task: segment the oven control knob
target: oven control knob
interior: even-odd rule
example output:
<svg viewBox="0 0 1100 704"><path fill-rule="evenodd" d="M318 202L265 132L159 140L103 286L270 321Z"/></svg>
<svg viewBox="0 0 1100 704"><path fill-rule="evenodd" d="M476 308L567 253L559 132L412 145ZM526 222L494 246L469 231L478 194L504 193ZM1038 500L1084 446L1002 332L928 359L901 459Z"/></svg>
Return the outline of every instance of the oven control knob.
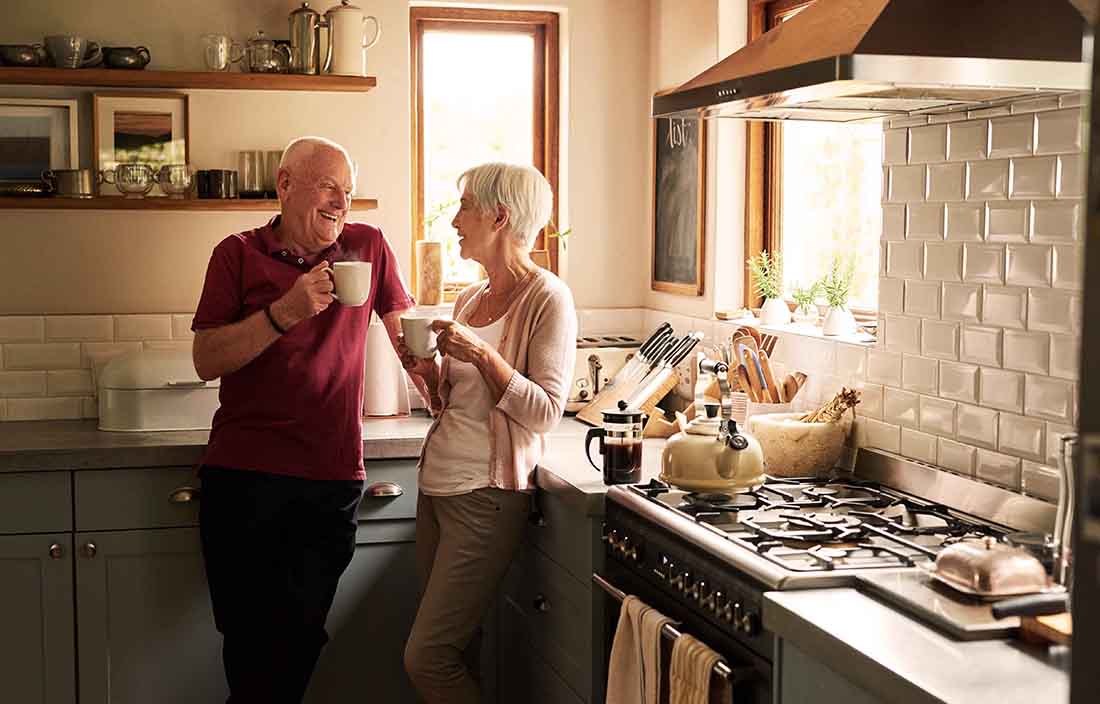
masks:
<svg viewBox="0 0 1100 704"><path fill-rule="evenodd" d="M664 554L659 552L657 563L657 567L653 568L654 574L659 578L666 581L669 580L674 572L674 563Z"/></svg>
<svg viewBox="0 0 1100 704"><path fill-rule="evenodd" d="M744 614L743 608L740 602L733 602L732 615L732 622L736 630L740 630L740 624Z"/></svg>
<svg viewBox="0 0 1100 704"><path fill-rule="evenodd" d="M700 580L696 586L695 592L694 596L700 607L706 610L712 610L714 601L714 594L710 592L708 585L705 581Z"/></svg>
<svg viewBox="0 0 1100 704"><path fill-rule="evenodd" d="M739 622L739 630L743 632L745 635L752 636L756 635L759 628L758 617L753 612L746 612L741 618Z"/></svg>

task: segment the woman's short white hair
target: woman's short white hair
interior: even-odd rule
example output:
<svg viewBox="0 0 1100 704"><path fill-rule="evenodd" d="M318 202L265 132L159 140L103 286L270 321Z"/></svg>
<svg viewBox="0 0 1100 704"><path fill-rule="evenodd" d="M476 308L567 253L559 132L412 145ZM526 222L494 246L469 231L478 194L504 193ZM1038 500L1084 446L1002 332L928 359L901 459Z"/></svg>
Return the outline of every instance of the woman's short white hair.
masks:
<svg viewBox="0 0 1100 704"><path fill-rule="evenodd" d="M538 170L530 166L496 162L491 162L474 167L461 174L457 180L459 190L468 192L474 201L474 205L483 213L494 213L498 205L504 206L509 214L509 229L519 247L530 249L538 232L546 225L552 215L553 195L549 182Z"/></svg>

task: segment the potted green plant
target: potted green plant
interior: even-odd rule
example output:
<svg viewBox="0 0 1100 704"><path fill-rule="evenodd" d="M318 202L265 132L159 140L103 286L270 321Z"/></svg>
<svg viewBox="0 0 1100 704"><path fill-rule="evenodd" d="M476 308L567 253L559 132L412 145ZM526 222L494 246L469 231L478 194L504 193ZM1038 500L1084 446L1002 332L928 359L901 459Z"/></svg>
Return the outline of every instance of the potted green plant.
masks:
<svg viewBox="0 0 1100 704"><path fill-rule="evenodd" d="M765 325L780 325L789 323L791 319L790 311L782 296L782 265L781 256L777 254L770 255L765 249L759 255L748 260L748 265L756 294L764 298L764 302L761 309L761 322Z"/></svg>
<svg viewBox="0 0 1100 704"><path fill-rule="evenodd" d="M805 287L794 287L792 291L792 297L796 305L793 317L795 323L812 326L816 325L819 319L819 313L816 302L821 293L822 280L817 280Z"/></svg>
<svg viewBox="0 0 1100 704"><path fill-rule="evenodd" d="M822 331L824 335L850 335L855 333L857 327L854 317L848 307L850 292L855 273L855 259L850 256L834 256L829 271L821 281L822 293L829 307L825 317Z"/></svg>

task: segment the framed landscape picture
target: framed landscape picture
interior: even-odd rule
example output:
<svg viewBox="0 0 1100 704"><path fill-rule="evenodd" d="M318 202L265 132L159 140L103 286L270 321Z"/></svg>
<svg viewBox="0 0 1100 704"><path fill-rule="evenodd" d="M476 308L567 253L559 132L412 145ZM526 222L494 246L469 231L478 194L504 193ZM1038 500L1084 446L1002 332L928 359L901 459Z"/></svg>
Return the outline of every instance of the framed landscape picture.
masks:
<svg viewBox="0 0 1100 704"><path fill-rule="evenodd" d="M670 118L656 118L654 122L653 231L652 290L700 297L704 288L704 258L706 159L705 121L697 119Z"/></svg>
<svg viewBox="0 0 1100 704"><path fill-rule="evenodd" d="M0 98L0 179L39 179L44 171L52 169L74 169L79 167L77 99L44 99Z"/></svg>
<svg viewBox="0 0 1100 704"><path fill-rule="evenodd" d="M132 93L100 93L93 97L93 125L95 168L102 171L112 169L122 163L146 163L155 173L162 166L170 164L185 164L189 162L188 99L186 94L168 93L136 94ZM103 195L119 195L117 190L112 184L104 183L99 187ZM164 195L158 184L149 195Z"/></svg>

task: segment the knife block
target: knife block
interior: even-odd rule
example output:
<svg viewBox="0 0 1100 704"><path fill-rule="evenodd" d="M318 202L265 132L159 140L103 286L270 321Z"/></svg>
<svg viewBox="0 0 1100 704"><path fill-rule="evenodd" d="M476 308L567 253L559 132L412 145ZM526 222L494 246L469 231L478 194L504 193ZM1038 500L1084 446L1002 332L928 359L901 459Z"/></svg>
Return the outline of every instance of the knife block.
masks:
<svg viewBox="0 0 1100 704"><path fill-rule="evenodd" d="M624 384L620 383L612 387L606 388L594 397L592 401L577 413L576 418L581 421L593 426L601 426L603 422L601 410L607 408L617 408L618 402L631 396L637 389L637 383ZM672 374L646 398L639 401L638 406L648 417L661 412L656 410L656 405L666 395L679 384L679 371Z"/></svg>

